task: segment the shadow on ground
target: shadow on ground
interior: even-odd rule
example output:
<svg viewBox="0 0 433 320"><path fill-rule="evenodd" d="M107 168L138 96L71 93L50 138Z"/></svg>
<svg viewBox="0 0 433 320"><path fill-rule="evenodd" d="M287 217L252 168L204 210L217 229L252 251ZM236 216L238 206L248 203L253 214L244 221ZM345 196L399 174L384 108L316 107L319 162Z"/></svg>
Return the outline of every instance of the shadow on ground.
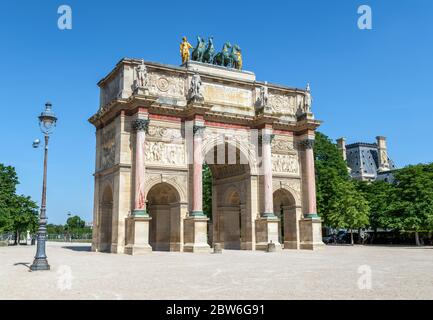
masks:
<svg viewBox="0 0 433 320"><path fill-rule="evenodd" d="M32 263L26 262L18 262L20 263L15 263L14 266L18 266L21 265L27 267L30 271L30 264Z"/></svg>
<svg viewBox="0 0 433 320"><path fill-rule="evenodd" d="M91 250L91 246L64 246L61 248L68 249L73 251L86 252L90 252Z"/></svg>

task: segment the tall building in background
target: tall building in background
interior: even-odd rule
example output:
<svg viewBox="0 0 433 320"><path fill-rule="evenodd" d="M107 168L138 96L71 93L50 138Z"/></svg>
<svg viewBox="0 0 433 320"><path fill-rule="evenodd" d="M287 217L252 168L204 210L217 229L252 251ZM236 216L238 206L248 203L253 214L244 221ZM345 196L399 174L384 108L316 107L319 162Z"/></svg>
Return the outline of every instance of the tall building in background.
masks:
<svg viewBox="0 0 433 320"><path fill-rule="evenodd" d="M343 157L347 164L351 177L358 180L367 181L381 181L392 182L393 179L392 172L396 167L394 163L388 155L386 137L378 136L376 139L376 143L369 143L359 142L347 145L346 144L346 138L341 138L337 140L337 144L342 153Z"/></svg>

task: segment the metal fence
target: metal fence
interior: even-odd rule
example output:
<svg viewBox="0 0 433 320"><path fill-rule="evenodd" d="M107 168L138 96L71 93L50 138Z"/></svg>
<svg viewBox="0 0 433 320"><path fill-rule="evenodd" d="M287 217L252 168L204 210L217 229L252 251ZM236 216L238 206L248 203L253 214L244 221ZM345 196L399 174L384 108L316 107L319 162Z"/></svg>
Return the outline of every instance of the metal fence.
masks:
<svg viewBox="0 0 433 320"><path fill-rule="evenodd" d="M91 242L92 238L92 233L87 233L85 234L47 234L47 241L66 242Z"/></svg>

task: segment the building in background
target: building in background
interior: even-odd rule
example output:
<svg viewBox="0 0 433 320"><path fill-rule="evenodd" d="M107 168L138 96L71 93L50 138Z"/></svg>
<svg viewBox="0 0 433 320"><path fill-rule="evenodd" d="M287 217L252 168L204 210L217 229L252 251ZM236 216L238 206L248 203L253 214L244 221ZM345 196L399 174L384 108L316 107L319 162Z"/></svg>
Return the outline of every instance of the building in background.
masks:
<svg viewBox="0 0 433 320"><path fill-rule="evenodd" d="M378 136L376 139L376 143L369 143L359 142L347 145L346 144L346 138L341 138L337 140L337 144L342 153L344 159L347 163L350 174L353 179L364 181L381 181L392 182L393 178L392 172L396 167L393 161L389 158L387 148L386 138L382 136Z"/></svg>

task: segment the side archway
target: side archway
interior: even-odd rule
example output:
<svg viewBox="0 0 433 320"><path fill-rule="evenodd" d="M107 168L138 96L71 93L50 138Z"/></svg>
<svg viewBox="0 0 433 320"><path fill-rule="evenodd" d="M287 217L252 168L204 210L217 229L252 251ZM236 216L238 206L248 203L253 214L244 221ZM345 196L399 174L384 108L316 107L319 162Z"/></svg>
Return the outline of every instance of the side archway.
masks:
<svg viewBox="0 0 433 320"><path fill-rule="evenodd" d="M99 214L98 239L98 251L103 252L111 252L112 236L112 228L113 206L113 192L111 186L107 184L103 189L102 197L100 201Z"/></svg>
<svg viewBox="0 0 433 320"><path fill-rule="evenodd" d="M279 239L280 243L284 244L284 249L299 249L299 229L298 222L300 218L301 210L296 204L296 199L292 193L289 190L282 188L275 190L273 194L274 209L274 213L280 218Z"/></svg>

